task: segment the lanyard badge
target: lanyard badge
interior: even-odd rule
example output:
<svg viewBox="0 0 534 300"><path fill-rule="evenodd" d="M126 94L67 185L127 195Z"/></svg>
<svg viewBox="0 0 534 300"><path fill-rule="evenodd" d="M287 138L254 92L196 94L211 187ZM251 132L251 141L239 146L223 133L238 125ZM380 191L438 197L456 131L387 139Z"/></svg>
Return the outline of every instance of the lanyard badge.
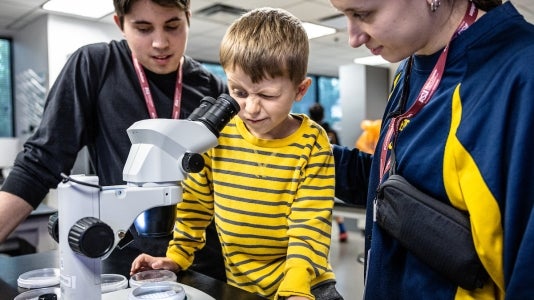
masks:
<svg viewBox="0 0 534 300"><path fill-rule="evenodd" d="M132 58L137 76L140 82L143 94L148 111L151 118L158 118L153 99L146 76L143 68L134 55L132 53ZM182 89L182 74L183 58L179 66L175 89L173 105L172 119L178 119L179 117L181 103Z"/></svg>
<svg viewBox="0 0 534 300"><path fill-rule="evenodd" d="M403 125L408 120L413 117L427 104L434 94L440 83L444 72L450 41L449 41L440 56L437 62L419 93L417 99L407 111L399 115L392 118L387 129L385 137L381 146L380 161L380 183L386 173L391 170L394 163L394 149L396 136ZM478 11L475 5L470 1L469 5L462 21L456 30L451 41L469 27L476 19ZM406 68L411 69L411 61ZM406 91L403 96L408 94ZM403 88L406 89L406 83Z"/></svg>

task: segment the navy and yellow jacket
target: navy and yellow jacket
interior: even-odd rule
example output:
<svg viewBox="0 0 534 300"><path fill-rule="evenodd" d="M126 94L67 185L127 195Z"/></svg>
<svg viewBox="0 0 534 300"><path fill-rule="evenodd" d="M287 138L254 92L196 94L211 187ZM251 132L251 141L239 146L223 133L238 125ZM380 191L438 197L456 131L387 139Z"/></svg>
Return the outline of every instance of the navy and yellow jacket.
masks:
<svg viewBox="0 0 534 300"><path fill-rule="evenodd" d="M528 299L534 296L534 177L531 172L534 165L534 26L526 22L509 1L484 15L451 43L444 76L432 99L407 125L399 134L396 146L397 172L422 191L461 210L469 212L475 248L492 281L482 288L472 291L466 291L451 283L417 259L372 221L372 205L379 182L380 150L385 132L390 121L389 114L399 106L407 64L401 63L384 116L381 137L371 165L367 203L368 210L366 234L367 261L365 299ZM437 61L441 51L432 56L415 56L410 78L409 107L413 102ZM359 173L368 160L353 150L335 148L336 164L356 166ZM336 177L346 177L348 171L336 166ZM352 175L354 182L363 182L365 176ZM336 182L336 191L349 191L340 185L341 179ZM347 189L351 182L345 182Z"/></svg>

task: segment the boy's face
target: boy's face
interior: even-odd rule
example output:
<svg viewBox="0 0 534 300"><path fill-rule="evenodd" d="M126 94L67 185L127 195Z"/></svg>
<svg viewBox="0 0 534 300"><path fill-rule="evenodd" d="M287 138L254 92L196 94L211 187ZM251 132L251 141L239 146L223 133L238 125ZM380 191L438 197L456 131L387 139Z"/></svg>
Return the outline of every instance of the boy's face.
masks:
<svg viewBox="0 0 534 300"><path fill-rule="evenodd" d="M257 83L253 83L248 75L243 72L239 66L232 70L225 70L228 80L228 87L231 95L240 105L239 117L243 120L248 129L254 136L264 139L278 139L286 137L295 130L294 126L287 126L291 123L289 116L293 103L302 99L311 83L311 79L307 78L296 87L287 77L267 78Z"/></svg>
<svg viewBox="0 0 534 300"><path fill-rule="evenodd" d="M129 13L124 16L124 24L121 30L131 50L138 60L144 67L157 74L165 74L173 72L177 70L186 47L189 28L187 22L187 16L185 12L176 7L168 7L160 6L149 0L140 0L133 4ZM115 15L115 22L120 27L119 19Z"/></svg>

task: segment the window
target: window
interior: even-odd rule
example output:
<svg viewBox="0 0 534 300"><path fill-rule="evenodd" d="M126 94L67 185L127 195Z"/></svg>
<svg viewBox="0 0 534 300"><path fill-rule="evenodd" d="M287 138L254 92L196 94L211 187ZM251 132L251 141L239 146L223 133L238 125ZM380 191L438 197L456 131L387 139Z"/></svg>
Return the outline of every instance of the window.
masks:
<svg viewBox="0 0 534 300"><path fill-rule="evenodd" d="M292 113L298 113L309 114L309 107L316 102L320 103L324 109L324 122L328 123L333 129L339 132L342 113L341 105L339 95L339 79L336 77L319 76L309 75L312 79L312 84L304 98L300 102L296 102L293 106Z"/></svg>
<svg viewBox="0 0 534 300"><path fill-rule="evenodd" d="M9 137L13 136L13 129L14 125L13 118L13 113L12 76L11 39L0 38L0 137Z"/></svg>
<svg viewBox="0 0 534 300"><path fill-rule="evenodd" d="M323 106L325 111L324 120L326 122L335 130L339 132L340 130L340 124L342 117L342 109L340 101L339 92L339 79L335 77L318 77L318 102Z"/></svg>

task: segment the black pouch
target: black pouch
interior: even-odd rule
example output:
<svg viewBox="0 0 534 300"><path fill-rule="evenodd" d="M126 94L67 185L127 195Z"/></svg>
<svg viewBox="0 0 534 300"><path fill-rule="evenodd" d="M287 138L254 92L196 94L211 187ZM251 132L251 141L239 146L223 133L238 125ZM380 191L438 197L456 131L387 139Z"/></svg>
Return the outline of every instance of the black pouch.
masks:
<svg viewBox="0 0 534 300"><path fill-rule="evenodd" d="M453 207L431 197L414 187L401 176L394 174L389 177L379 188L377 195L375 211L376 222L388 233L396 239L415 256L434 270L452 282L467 290L471 290L482 287L489 277L476 252L472 238L469 216Z"/></svg>

